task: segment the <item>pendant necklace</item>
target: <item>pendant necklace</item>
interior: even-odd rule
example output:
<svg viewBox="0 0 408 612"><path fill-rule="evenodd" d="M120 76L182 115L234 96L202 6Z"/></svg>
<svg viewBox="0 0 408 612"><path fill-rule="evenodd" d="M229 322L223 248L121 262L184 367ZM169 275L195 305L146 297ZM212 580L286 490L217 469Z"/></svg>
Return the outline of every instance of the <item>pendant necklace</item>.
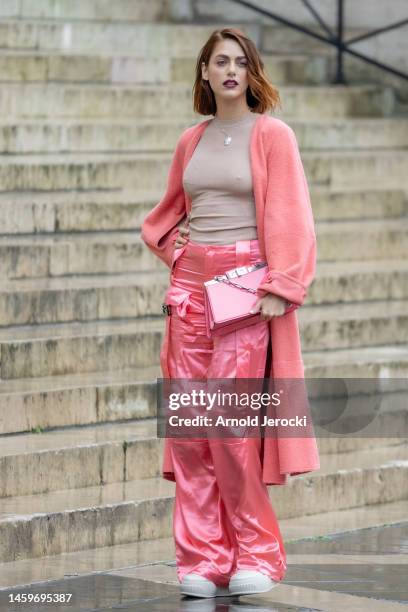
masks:
<svg viewBox="0 0 408 612"><path fill-rule="evenodd" d="M224 145L227 146L231 143L232 139L233 138L229 135L228 135L226 131L220 128L219 128L221 132L223 132L225 135L224 141Z"/></svg>
<svg viewBox="0 0 408 612"><path fill-rule="evenodd" d="M224 146L228 146L231 144L232 140L232 135L228 134L226 130L221 127L216 123L216 127L224 134ZM240 119L232 121L231 122L231 126L234 125L238 125L247 119L251 113L252 112L250 112Z"/></svg>

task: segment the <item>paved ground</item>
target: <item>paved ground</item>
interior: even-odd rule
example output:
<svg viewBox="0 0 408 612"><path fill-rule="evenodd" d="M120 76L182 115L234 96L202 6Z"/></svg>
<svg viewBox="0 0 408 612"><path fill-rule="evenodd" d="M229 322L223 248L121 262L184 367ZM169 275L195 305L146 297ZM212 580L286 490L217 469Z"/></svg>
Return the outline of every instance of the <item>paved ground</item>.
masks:
<svg viewBox="0 0 408 612"><path fill-rule="evenodd" d="M131 567L109 572L102 572L38 583L27 588L21 587L0 591L0 612L27 611L34 612L55 610L80 611L104 611L111 610L157 612L195 611L200 612L246 612L250 610L259 612L291 610L303 611L324 610L330 612L341 610L356 612L360 610L381 611L405 609L408 603L408 522L400 522L395 524L359 529L338 534L307 538L286 544L289 565L285 582L265 595L211 599L207 600L180 596L174 562L159 563L142 567ZM43 594L72 593L71 601L65 604L57 603L40 604L26 603L11 603L11 596L18 593Z"/></svg>

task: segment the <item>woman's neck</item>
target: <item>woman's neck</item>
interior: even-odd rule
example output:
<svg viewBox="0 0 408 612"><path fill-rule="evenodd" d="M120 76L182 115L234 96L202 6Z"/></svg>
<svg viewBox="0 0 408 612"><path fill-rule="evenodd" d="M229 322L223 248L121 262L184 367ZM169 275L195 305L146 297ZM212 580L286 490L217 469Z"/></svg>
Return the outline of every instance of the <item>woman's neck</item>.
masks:
<svg viewBox="0 0 408 612"><path fill-rule="evenodd" d="M244 107L236 108L222 108L217 107L216 113L213 115L220 120L239 120L247 116L252 110L246 105Z"/></svg>

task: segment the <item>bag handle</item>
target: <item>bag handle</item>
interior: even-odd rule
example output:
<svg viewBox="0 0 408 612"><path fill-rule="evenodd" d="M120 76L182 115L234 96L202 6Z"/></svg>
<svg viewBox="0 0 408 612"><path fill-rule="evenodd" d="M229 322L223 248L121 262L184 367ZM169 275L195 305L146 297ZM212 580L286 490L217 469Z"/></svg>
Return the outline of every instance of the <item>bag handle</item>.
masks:
<svg viewBox="0 0 408 612"><path fill-rule="evenodd" d="M224 278L219 280L222 282L226 284L228 284L237 288L251 293L256 294L257 290L253 288L246 287L237 283L234 282L229 279L224 279Z"/></svg>

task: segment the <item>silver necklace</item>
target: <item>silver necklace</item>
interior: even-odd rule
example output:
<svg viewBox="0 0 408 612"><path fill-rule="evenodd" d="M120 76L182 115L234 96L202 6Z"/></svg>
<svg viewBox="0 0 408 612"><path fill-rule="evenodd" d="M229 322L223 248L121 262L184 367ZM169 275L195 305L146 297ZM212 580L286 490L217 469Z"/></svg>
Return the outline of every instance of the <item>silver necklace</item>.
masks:
<svg viewBox="0 0 408 612"><path fill-rule="evenodd" d="M224 145L227 146L231 143L232 139L232 137L228 134L227 133L224 129L220 128L219 128L221 132L223 132L225 135L224 141Z"/></svg>
<svg viewBox="0 0 408 612"><path fill-rule="evenodd" d="M232 136L227 133L226 130L218 126L216 127L225 135L224 142L224 146L229 146L232 141ZM249 115L247 114L240 120L236 121L239 122L243 119L244 119Z"/></svg>

